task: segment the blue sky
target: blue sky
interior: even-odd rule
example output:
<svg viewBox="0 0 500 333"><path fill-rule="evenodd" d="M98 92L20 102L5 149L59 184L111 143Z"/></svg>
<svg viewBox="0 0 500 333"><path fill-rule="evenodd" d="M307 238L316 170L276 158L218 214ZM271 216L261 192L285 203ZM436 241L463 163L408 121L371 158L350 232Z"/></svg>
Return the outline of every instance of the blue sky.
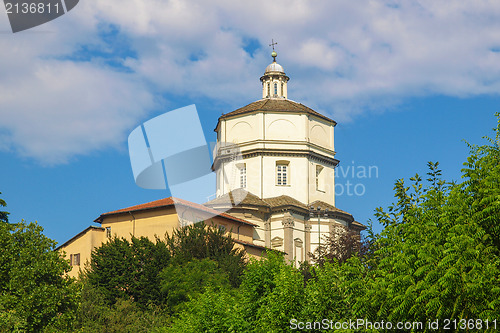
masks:
<svg viewBox="0 0 500 333"><path fill-rule="evenodd" d="M307 105L337 121L335 144L340 163L338 185L353 184L361 195L343 193L337 197L337 206L353 214L358 221L365 224L377 206L387 207L393 200L393 184L396 179L425 174L427 161L439 161L446 180L457 180L469 150L463 140L479 144L495 125L494 113L500 109L500 5L486 1L452 1L441 4L431 1L349 1L323 2L293 1L255 2L219 1L203 3L196 1L83 1L69 13L40 27L10 35L6 14L0 17L0 48L5 51L0 55L0 191L13 220L39 221L48 236L62 243L92 223L101 213L169 196L168 191L140 189L135 185L129 161L126 139L131 130L152 117L189 104L196 104L207 140L215 141L213 129L219 116L260 98L261 90L259 79L270 60L270 39L277 40L278 61L290 77L289 98ZM373 166L378 172L370 177L353 176L350 171Z"/></svg>

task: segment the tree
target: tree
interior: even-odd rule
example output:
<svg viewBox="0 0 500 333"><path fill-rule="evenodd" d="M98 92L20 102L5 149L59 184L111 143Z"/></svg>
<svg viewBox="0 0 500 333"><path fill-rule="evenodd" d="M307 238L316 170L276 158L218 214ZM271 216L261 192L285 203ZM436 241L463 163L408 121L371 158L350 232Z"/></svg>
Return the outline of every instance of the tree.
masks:
<svg viewBox="0 0 500 333"><path fill-rule="evenodd" d="M70 270L70 265L58 251L54 251L56 243L42 234L43 228L35 223L27 224L23 222L11 224L0 221L0 332L22 331L37 332L57 320L67 312L76 307L76 291L73 287L73 280L64 275Z"/></svg>
<svg viewBox="0 0 500 333"><path fill-rule="evenodd" d="M231 238L226 236L222 230L213 225L207 225L204 223L197 223L192 225L177 229L170 235L166 235L165 242L172 256L173 263L178 264L182 264L190 261L194 259L203 259L207 258L215 260L220 268L226 273L232 286L237 287L241 282L241 278L245 265L245 252L234 247L234 242Z"/></svg>
<svg viewBox="0 0 500 333"><path fill-rule="evenodd" d="M206 257L205 259L193 259L187 262L176 264L172 263L160 273L161 285L161 289L165 296L167 305L173 312L177 312L180 306L192 298L196 297L204 292L207 287L230 288L229 280L224 270L220 268L217 262Z"/></svg>
<svg viewBox="0 0 500 333"><path fill-rule="evenodd" d="M172 332L187 333L210 332L248 332L249 323L246 318L241 317L240 311L241 303L239 298L234 291L224 288L222 289L209 286L205 292L190 300L179 314L170 327L162 327L158 332Z"/></svg>
<svg viewBox="0 0 500 333"><path fill-rule="evenodd" d="M0 211L0 222L8 222L8 217L9 213L5 211ZM0 207L5 207L7 206L6 202L2 199L0 199ZM2 193L1 191L0 194Z"/></svg>
<svg viewBox="0 0 500 333"><path fill-rule="evenodd" d="M159 286L160 282L159 273L169 264L170 254L165 243L157 239L155 243L144 237L138 238L132 237L131 242L124 238L114 238L92 251L90 266L86 268L83 278L84 282L100 290L109 306L120 299L131 299L144 307L149 303L162 304L164 300Z"/></svg>
<svg viewBox="0 0 500 333"><path fill-rule="evenodd" d="M313 262L321 266L322 266L327 262L331 263L336 262L343 263L348 259L355 255L364 255L368 250L368 243L362 238L358 232L351 230L340 224L335 224L328 236L323 237L323 243L310 255Z"/></svg>
<svg viewBox="0 0 500 333"><path fill-rule="evenodd" d="M304 292L304 303L300 317L309 321L321 322L325 318L339 322L357 317L354 315L353 306L358 296L358 291L362 290L363 286L356 283L363 281L365 269L359 256L353 256L342 264L335 260L331 262L326 261L323 265L314 269L314 277L308 280Z"/></svg>
<svg viewBox="0 0 500 333"><path fill-rule="evenodd" d="M465 180L462 184L448 183L442 181L438 163L429 162L428 186L423 188L421 176L411 177L413 183L410 189L403 180L398 180L394 186L397 203L389 207L388 211L377 209L377 218L385 227L376 243L376 250L368 265L369 269L363 285L364 293L358 297L355 307L357 316L363 315L372 320L382 319L396 321L422 321L445 318L495 320L500 313L500 253L499 249L500 193L500 114L496 114L499 120L495 139L489 139L490 145L476 146L470 145L471 153L462 172Z"/></svg>
<svg viewBox="0 0 500 333"><path fill-rule="evenodd" d="M491 144L479 146L469 144L471 154L464 165L463 176L466 180L463 184L462 189L464 196L469 204L471 216L492 237L491 241L500 251L500 149L500 113L496 113L498 121L495 138L484 137Z"/></svg>
<svg viewBox="0 0 500 333"><path fill-rule="evenodd" d="M177 229L163 240L157 239L155 243L144 237L138 238L132 237L130 241L124 238L114 238L100 247L93 250L90 264L83 276L84 282L100 290L109 306L121 299L131 299L139 304L144 308L150 303L157 305L163 305L167 303L174 307L188 300L189 296L202 291L203 281L213 280L212 275L217 277L220 282L228 281L234 286L239 285L244 266L244 252L234 248L234 242L216 227L200 223ZM208 271L202 276L193 276L193 271L198 271L201 275L204 268ZM211 259L206 261L202 259Z"/></svg>
<svg viewBox="0 0 500 333"><path fill-rule="evenodd" d="M261 305L257 312L256 332L275 332L292 331L290 328L290 320L293 318L299 318L305 301L303 278L299 270L294 267L290 264L286 264L282 261L279 272L273 277L274 287L266 292L260 300Z"/></svg>
<svg viewBox="0 0 500 333"><path fill-rule="evenodd" d="M287 317L300 311L303 286L303 278L299 271L291 265L287 265L282 254L270 251L265 258L259 260L251 259L243 274L242 282L238 289L234 289L220 286L209 286L204 293L192 298L186 303L178 317L174 322L172 328L165 331L180 332L260 332L281 331L289 325Z"/></svg>
<svg viewBox="0 0 500 333"><path fill-rule="evenodd" d="M169 317L163 312L161 308L151 304L144 308L138 303L130 299L125 299L121 298L111 305L106 301L105 297L101 291L88 284L81 284L80 289L80 304L72 321L63 328L49 327L44 333L82 332L89 333L122 333L157 332L155 328L169 324Z"/></svg>

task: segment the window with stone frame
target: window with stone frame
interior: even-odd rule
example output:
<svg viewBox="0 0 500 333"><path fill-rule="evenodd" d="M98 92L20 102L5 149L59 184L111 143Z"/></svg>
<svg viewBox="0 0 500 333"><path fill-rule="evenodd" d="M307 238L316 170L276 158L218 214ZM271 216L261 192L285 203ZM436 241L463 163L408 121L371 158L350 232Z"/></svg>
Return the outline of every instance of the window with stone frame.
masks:
<svg viewBox="0 0 500 333"><path fill-rule="evenodd" d="M246 188L247 184L247 177L246 168L246 164L241 164L239 167L239 172L240 188Z"/></svg>
<svg viewBox="0 0 500 333"><path fill-rule="evenodd" d="M280 161L276 163L276 185L281 186L285 186L290 184L289 175L289 162L285 161Z"/></svg>
<svg viewBox="0 0 500 333"><path fill-rule="evenodd" d="M76 253L78 254L71 254L70 257L70 264L73 266L79 266L80 264L80 253Z"/></svg>
<svg viewBox="0 0 500 333"><path fill-rule="evenodd" d="M315 177L316 189L318 191L324 192L324 177L323 173L324 167L320 165L316 165L316 173Z"/></svg>

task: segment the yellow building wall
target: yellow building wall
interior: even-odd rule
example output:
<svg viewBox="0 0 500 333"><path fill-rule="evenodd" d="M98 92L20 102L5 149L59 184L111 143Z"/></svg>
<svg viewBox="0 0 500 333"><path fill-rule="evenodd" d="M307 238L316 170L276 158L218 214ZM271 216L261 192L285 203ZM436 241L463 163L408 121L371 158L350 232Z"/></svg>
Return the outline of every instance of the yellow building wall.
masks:
<svg viewBox="0 0 500 333"><path fill-rule="evenodd" d="M163 240L166 234L172 234L175 229L181 226L180 220L184 222L183 215L185 219L188 214L180 209L178 214L174 206L135 212L133 214L127 213L122 213L114 215L104 216L101 224L102 228L92 227L63 246L59 250L65 252L65 256L69 261L72 254L80 254L80 265L73 265L71 270L68 275L76 278L84 267L86 262L90 262L92 249L100 246L108 240L108 232L113 236L130 240L133 236L138 237L146 237L153 241L157 237ZM205 213L190 209L189 212L189 219L200 221L205 220L206 225L224 226L227 235L237 240L249 243L253 243L253 226L244 224L230 219L219 216L209 216ZM235 247L245 248L249 256L261 256L261 250L235 243Z"/></svg>
<svg viewBox="0 0 500 333"><path fill-rule="evenodd" d="M129 240L134 236L138 238L142 237L146 237L153 240L157 237L164 239L166 233L171 234L175 228L179 227L179 221L178 216L174 207L166 207L168 208L153 209L131 213L124 213L103 218L101 226L105 228L110 228L112 236L116 236L120 238L124 238Z"/></svg>
<svg viewBox="0 0 500 333"><path fill-rule="evenodd" d="M248 256L248 257L258 259L262 258L264 255L263 249L256 248L248 246L245 249Z"/></svg>
<svg viewBox="0 0 500 333"><path fill-rule="evenodd" d="M71 255L80 255L80 264L75 266L73 262L71 262L72 268L68 275L71 277L77 278L80 271L84 269L86 262L90 262L92 250L96 247L101 246L106 239L105 230L100 229L96 228L89 228L85 233L79 236L68 244L60 249L60 251L64 251L66 260L70 260Z"/></svg>
<svg viewBox="0 0 500 333"><path fill-rule="evenodd" d="M225 227L226 233L229 237L229 233L233 239L239 240L251 243L253 242L253 227L249 225L245 225L238 222L227 219L219 216L216 216L205 222L207 225L211 225L212 220L214 224L219 226L221 225Z"/></svg>

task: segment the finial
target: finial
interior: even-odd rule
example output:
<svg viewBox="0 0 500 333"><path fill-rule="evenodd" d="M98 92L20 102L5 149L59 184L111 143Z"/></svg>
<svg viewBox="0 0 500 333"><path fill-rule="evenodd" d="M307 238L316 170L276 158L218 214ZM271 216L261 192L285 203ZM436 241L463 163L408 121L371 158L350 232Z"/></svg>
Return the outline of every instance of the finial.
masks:
<svg viewBox="0 0 500 333"><path fill-rule="evenodd" d="M276 62L276 58L277 54L274 49L274 45L276 45L279 43L275 42L274 41L272 38L272 43L268 45L271 46L272 46L273 50L271 54L271 55L273 58L273 62Z"/></svg>

